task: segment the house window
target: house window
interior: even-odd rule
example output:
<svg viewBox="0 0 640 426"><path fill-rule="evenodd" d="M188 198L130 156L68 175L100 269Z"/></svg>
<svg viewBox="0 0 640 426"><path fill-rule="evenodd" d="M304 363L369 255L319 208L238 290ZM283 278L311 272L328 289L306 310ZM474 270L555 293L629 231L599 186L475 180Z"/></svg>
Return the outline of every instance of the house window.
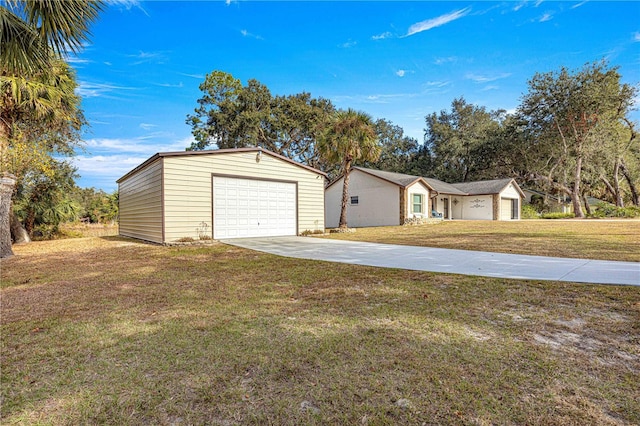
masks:
<svg viewBox="0 0 640 426"><path fill-rule="evenodd" d="M358 205L359 203L359 201L358 196L351 196L350 199L350 204L353 205Z"/></svg>
<svg viewBox="0 0 640 426"><path fill-rule="evenodd" d="M423 194L412 194L412 213L416 214L420 214L424 212L423 206L423 202L424 198Z"/></svg>

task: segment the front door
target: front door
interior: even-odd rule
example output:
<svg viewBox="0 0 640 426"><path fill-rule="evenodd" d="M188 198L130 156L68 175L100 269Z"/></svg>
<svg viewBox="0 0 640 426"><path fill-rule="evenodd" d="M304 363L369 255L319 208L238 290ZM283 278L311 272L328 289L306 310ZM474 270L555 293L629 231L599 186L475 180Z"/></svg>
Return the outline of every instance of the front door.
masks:
<svg viewBox="0 0 640 426"><path fill-rule="evenodd" d="M443 217L444 219L448 219L449 217L449 200L448 198L444 198L443 201L443 210L444 212Z"/></svg>

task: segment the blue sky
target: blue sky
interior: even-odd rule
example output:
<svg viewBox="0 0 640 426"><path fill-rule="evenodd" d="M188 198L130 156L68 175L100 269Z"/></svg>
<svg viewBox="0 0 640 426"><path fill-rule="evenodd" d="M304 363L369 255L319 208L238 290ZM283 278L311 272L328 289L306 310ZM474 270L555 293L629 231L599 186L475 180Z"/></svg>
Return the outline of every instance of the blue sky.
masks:
<svg viewBox="0 0 640 426"><path fill-rule="evenodd" d="M92 29L93 36L82 53L70 60L77 73L84 111L90 125L84 136L86 146L73 161L79 172L78 185L112 191L118 188L115 180L156 152L184 150L192 141L190 128L185 122L186 115L192 113L201 94L198 87L207 73L216 70L226 71L244 83L253 77L268 87L274 96L310 92L312 96L330 99L338 108L354 108L402 126L407 134L423 142L424 116L450 107L452 99L462 96L471 103L493 109L515 110L533 73L557 70L562 66L576 70L586 63L606 58L611 65L619 66L625 83L640 83L640 1L548 1L458 2L438 1L374 2L152 1L113 0Z"/></svg>

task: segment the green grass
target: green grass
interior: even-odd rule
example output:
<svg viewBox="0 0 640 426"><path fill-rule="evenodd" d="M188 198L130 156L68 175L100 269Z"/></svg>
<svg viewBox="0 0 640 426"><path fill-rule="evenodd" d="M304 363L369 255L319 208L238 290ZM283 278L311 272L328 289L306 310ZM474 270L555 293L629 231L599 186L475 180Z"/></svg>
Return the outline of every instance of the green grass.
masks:
<svg viewBox="0 0 640 426"><path fill-rule="evenodd" d="M640 262L640 220L605 220L533 220L511 221L446 221L414 226L396 226L360 228L355 233L329 234L327 238L409 245L474 250L535 255Z"/></svg>
<svg viewBox="0 0 640 426"><path fill-rule="evenodd" d="M279 424L640 424L640 288L492 279L364 267L283 258L220 245L205 247L161 247L110 237L39 242L14 248L18 256L2 262L1 424Z"/></svg>

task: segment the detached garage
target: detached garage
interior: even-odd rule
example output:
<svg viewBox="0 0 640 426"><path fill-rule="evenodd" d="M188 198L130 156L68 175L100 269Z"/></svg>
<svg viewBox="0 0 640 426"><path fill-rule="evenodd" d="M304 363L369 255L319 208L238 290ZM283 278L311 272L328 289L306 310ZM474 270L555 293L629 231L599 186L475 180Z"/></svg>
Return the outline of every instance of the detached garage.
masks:
<svg viewBox="0 0 640 426"><path fill-rule="evenodd" d="M305 231L324 231L324 187L326 175L322 172L269 151L257 147L225 150L172 152L156 154L119 179L120 235L158 243L170 243L186 238L201 239L208 238L219 239L264 236L297 235Z"/></svg>

